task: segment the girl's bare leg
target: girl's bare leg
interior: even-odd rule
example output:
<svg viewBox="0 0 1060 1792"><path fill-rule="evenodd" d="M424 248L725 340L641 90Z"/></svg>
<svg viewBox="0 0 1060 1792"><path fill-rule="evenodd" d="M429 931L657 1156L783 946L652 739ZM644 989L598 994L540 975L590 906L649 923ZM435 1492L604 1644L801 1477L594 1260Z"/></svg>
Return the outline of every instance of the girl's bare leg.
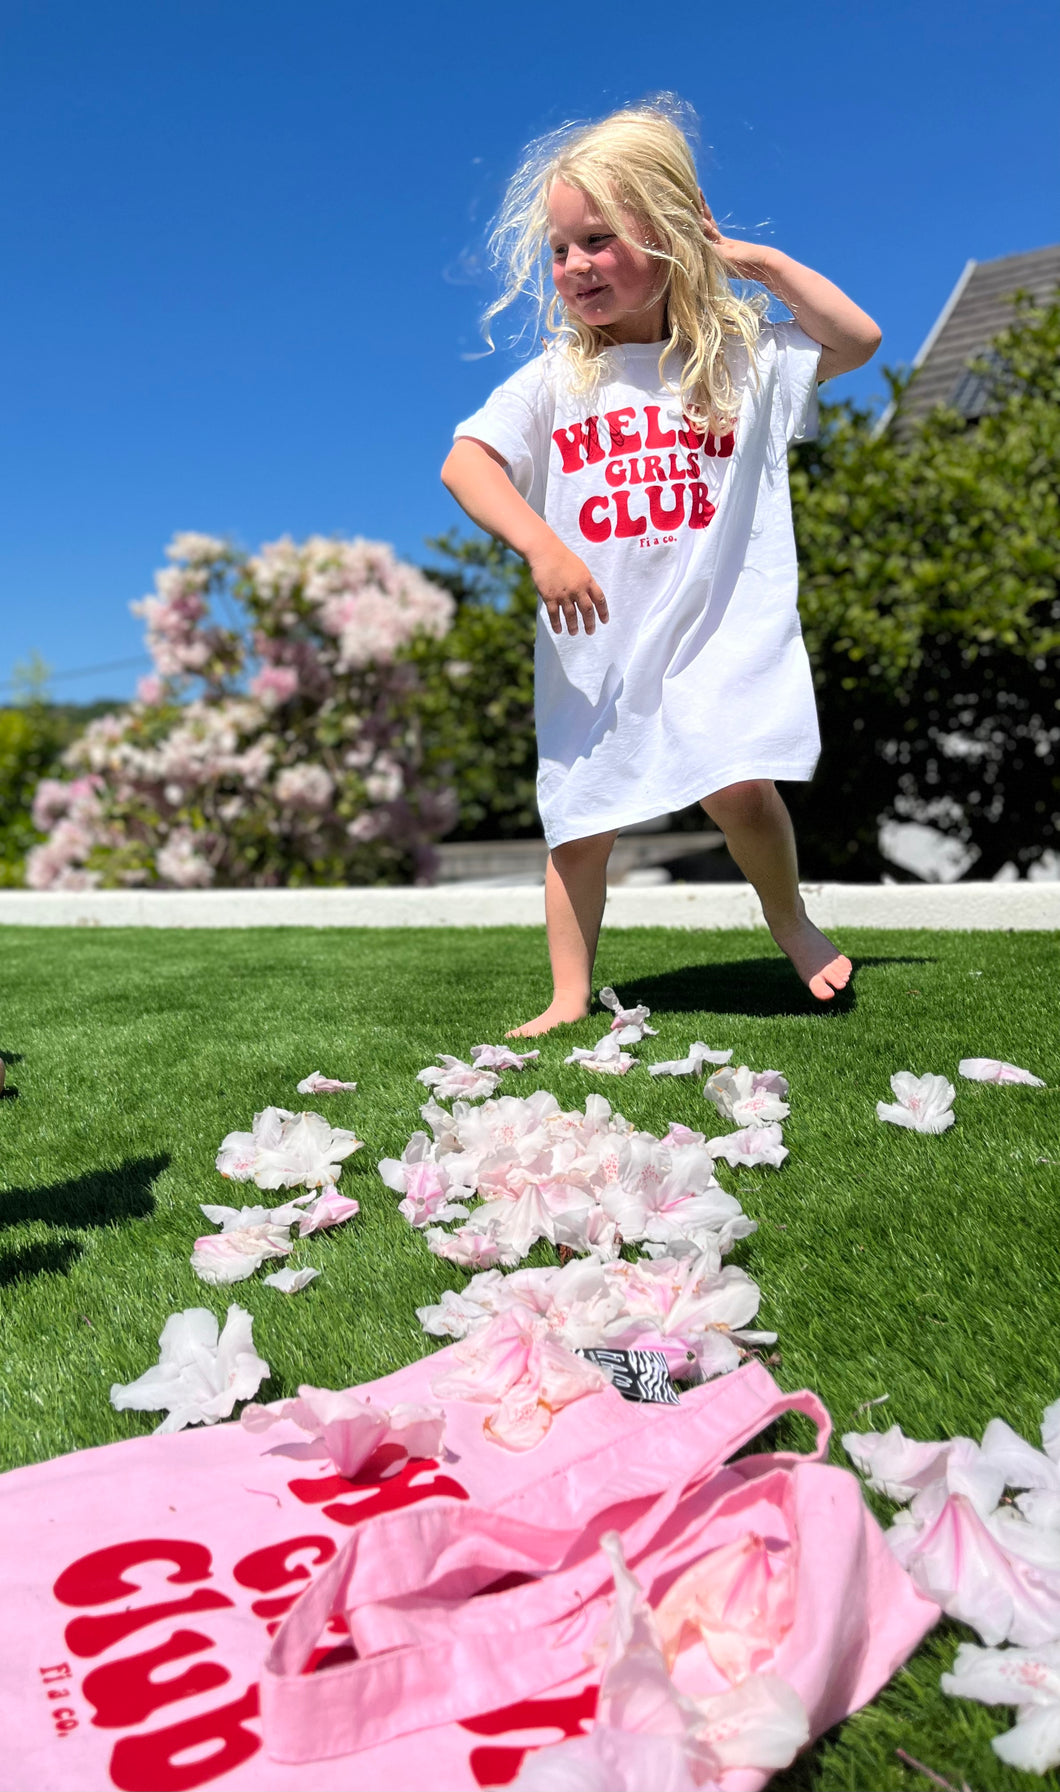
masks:
<svg viewBox="0 0 1060 1792"><path fill-rule="evenodd" d="M809 920L798 888L796 845L789 814L773 783L766 780L754 780L726 787L701 800L701 806L724 833L731 856L758 893L770 933L815 997L826 1001L846 985L853 970L849 959Z"/></svg>
<svg viewBox="0 0 1060 1792"><path fill-rule="evenodd" d="M588 1013L591 1000L593 967L606 894L606 867L617 833L612 832L566 843L552 850L546 870L545 893L546 923L554 989L552 1001L542 1014L509 1032L506 1037L531 1037L547 1032L559 1024L576 1021Z"/></svg>

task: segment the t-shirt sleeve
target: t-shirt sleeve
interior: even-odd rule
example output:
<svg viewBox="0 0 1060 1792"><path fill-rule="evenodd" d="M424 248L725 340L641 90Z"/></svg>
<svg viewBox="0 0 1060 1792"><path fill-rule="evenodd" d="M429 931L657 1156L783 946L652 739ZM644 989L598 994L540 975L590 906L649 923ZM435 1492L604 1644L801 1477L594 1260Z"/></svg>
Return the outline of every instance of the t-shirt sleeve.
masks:
<svg viewBox="0 0 1060 1792"><path fill-rule="evenodd" d="M822 345L811 337L792 319L771 325L776 344L778 380L787 443L814 439L818 432L818 372Z"/></svg>
<svg viewBox="0 0 1060 1792"><path fill-rule="evenodd" d="M512 481L519 493L539 512L543 512L552 408L552 400L538 360L523 368L493 392L481 408L454 429L454 439L473 438L495 450L507 463Z"/></svg>

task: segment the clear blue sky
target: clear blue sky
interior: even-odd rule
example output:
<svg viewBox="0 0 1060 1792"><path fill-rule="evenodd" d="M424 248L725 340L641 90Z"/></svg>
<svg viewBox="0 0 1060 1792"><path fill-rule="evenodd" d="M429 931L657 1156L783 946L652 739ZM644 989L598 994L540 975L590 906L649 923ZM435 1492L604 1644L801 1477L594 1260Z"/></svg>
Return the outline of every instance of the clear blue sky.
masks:
<svg viewBox="0 0 1060 1792"><path fill-rule="evenodd" d="M984 261L1058 239L1056 103L1060 13L1053 0L936 0L657 6L631 0L539 10L475 3L379 5L330 0L6 0L0 6L1 230L7 277L0 482L0 683L35 648L58 673L136 655L142 632L127 603L148 590L164 544L177 528L230 534L249 548L278 535L339 532L389 540L408 558L426 559L424 540L461 520L436 477L452 429L513 366L508 356L471 360L489 284L474 272L488 219L526 140L573 117L591 117L657 89L677 90L701 115L701 181L723 229L778 246L833 278L880 322L885 341L875 363L826 390L883 405L886 365L909 364L969 257ZM132 692L136 669L55 683L54 694L80 700Z"/></svg>

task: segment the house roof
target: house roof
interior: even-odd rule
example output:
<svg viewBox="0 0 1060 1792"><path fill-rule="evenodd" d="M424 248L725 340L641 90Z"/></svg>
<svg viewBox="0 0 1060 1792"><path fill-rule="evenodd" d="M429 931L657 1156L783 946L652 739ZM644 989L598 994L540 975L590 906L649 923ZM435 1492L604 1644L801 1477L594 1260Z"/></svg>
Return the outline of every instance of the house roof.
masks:
<svg viewBox="0 0 1060 1792"><path fill-rule="evenodd" d="M971 420L982 414L986 396L984 380L968 371L968 362L985 353L992 338L1013 320L1009 295L1022 288L1031 293L1038 304L1050 301L1060 284L1060 244L1029 252L997 258L986 262L968 261L943 308L913 362L919 374L905 397L893 430L903 436L937 404L949 404ZM896 414L893 401L880 416L873 433L882 434Z"/></svg>

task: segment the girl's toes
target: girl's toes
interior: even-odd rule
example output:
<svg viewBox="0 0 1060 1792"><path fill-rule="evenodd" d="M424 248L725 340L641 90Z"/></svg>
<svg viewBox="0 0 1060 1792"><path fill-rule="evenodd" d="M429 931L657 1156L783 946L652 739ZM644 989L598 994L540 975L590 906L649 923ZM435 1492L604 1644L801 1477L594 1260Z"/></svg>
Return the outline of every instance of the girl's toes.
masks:
<svg viewBox="0 0 1060 1792"><path fill-rule="evenodd" d="M812 994L821 1001L832 999L835 993L845 988L852 973L852 962L844 955L839 955L811 979L808 986Z"/></svg>

